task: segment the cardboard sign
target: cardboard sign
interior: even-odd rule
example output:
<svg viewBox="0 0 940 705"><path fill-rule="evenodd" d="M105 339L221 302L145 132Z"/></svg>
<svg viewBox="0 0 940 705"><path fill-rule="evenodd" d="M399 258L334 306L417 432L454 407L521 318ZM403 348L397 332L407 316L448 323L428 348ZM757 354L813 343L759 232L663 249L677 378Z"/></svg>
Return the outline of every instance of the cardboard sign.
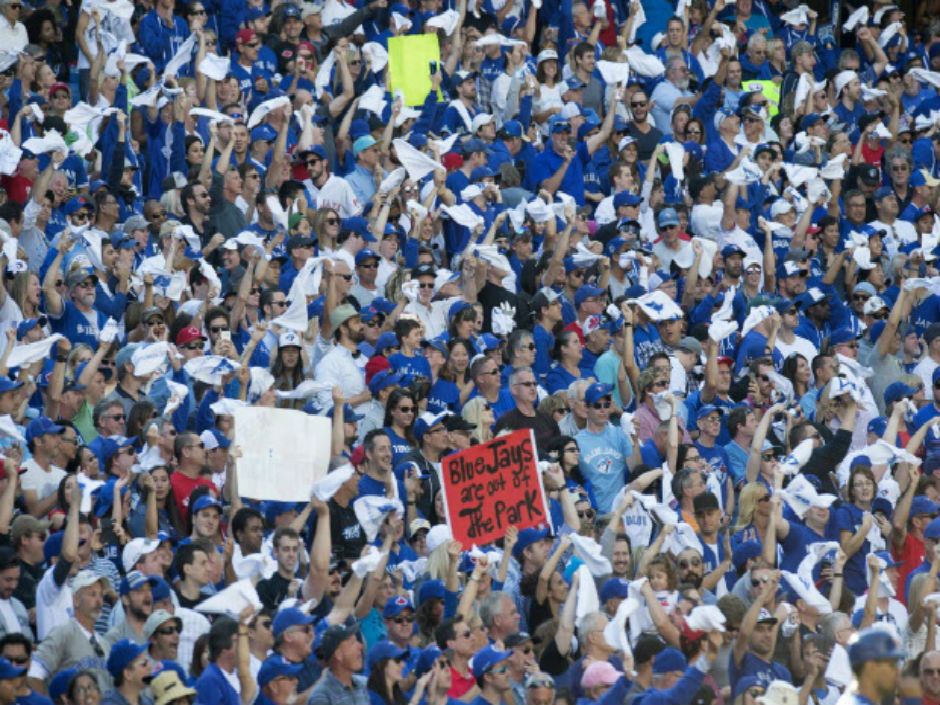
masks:
<svg viewBox="0 0 940 705"><path fill-rule="evenodd" d="M442 461L441 472L446 512L454 539L468 547L473 544L482 546L502 538L510 525L520 529L551 524L532 430L521 430L497 438L491 441L445 457Z"/></svg>
<svg viewBox="0 0 940 705"><path fill-rule="evenodd" d="M403 92L405 106L418 107L423 105L431 88L431 62L440 62L440 50L437 34L431 33L391 37L388 41L389 68L388 88L393 96L398 89Z"/></svg>
<svg viewBox="0 0 940 705"><path fill-rule="evenodd" d="M331 444L331 420L325 417L312 416L301 411L260 407L244 407L235 410L235 439L233 445L239 448L241 456L235 460L239 495L250 499L294 502L309 501L314 483L328 472Z"/></svg>

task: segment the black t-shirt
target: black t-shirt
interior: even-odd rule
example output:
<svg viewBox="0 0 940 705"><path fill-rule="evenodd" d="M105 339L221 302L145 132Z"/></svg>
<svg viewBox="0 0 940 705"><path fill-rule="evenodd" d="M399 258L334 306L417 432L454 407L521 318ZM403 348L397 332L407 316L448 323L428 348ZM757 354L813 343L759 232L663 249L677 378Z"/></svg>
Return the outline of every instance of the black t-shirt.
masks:
<svg viewBox="0 0 940 705"><path fill-rule="evenodd" d="M274 609L288 596L288 589L290 585L290 581L282 577L279 573L275 572L270 578L262 580L257 583L256 590L261 601L265 608Z"/></svg>
<svg viewBox="0 0 940 705"><path fill-rule="evenodd" d="M175 590L180 606L191 609L193 609L201 603L204 598L201 595L200 598L196 600L191 600L187 598L178 590Z"/></svg>
<svg viewBox="0 0 940 705"><path fill-rule="evenodd" d="M358 560L361 556L361 552L366 542L366 535L355 514L352 503L344 508L332 499L328 502L330 510L330 527L333 550L334 555L347 560Z"/></svg>
<svg viewBox="0 0 940 705"><path fill-rule="evenodd" d="M627 134L636 140L639 160L645 162L649 160L655 148L663 136L663 133L655 127L644 133L636 127L635 122L630 122L627 127Z"/></svg>
<svg viewBox="0 0 940 705"><path fill-rule="evenodd" d="M531 417L523 415L518 409L514 408L500 416L494 428L494 433L498 434L503 429L517 430L524 429L533 429L539 455L545 457L550 442L562 435L556 422L552 419L538 411Z"/></svg>

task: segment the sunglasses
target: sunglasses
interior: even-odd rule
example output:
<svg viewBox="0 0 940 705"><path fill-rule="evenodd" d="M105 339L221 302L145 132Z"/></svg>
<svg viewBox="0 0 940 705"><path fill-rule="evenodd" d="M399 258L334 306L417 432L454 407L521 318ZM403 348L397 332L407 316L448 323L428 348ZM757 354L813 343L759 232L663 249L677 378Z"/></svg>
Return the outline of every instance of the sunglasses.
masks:
<svg viewBox="0 0 940 705"><path fill-rule="evenodd" d="M399 625L410 624L415 621L415 616L402 616L394 618L394 622Z"/></svg>
<svg viewBox="0 0 940 705"><path fill-rule="evenodd" d="M415 409L414 406L410 406L406 407L398 407L397 410L398 411L402 413L414 413Z"/></svg>
<svg viewBox="0 0 940 705"><path fill-rule="evenodd" d="M635 102L631 102L630 105L631 108L642 108L647 106L648 105L647 101L639 101Z"/></svg>
<svg viewBox="0 0 940 705"><path fill-rule="evenodd" d="M434 287L434 283L419 283L419 288L424 289L433 289Z"/></svg>
<svg viewBox="0 0 940 705"><path fill-rule="evenodd" d="M609 400L604 402L596 402L592 404L592 408L596 410L607 409L611 408L612 404Z"/></svg>
<svg viewBox="0 0 940 705"><path fill-rule="evenodd" d="M174 625L175 626L163 627L156 630L156 633L163 635L171 635L180 633L180 629Z"/></svg>
<svg viewBox="0 0 940 705"><path fill-rule="evenodd" d="M579 519L587 519L592 520L595 518L596 514L594 509L589 508L585 510L577 512Z"/></svg>
<svg viewBox="0 0 940 705"><path fill-rule="evenodd" d="M225 326L220 326L218 327L210 327L210 332L218 334L218 333L225 332L229 332L229 327Z"/></svg>
<svg viewBox="0 0 940 705"><path fill-rule="evenodd" d="M191 343L183 346L184 349L192 351L199 350L203 349L203 344L199 343Z"/></svg>
<svg viewBox="0 0 940 705"><path fill-rule="evenodd" d="M332 218L326 218L324 222L329 225L335 225L339 223L338 219L334 217L330 217Z"/></svg>

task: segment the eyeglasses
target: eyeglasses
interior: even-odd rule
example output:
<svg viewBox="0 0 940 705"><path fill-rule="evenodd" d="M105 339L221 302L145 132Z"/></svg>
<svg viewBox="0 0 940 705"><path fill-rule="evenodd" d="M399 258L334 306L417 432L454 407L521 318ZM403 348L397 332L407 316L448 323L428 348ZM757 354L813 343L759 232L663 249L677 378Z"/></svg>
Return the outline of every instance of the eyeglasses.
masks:
<svg viewBox="0 0 940 705"><path fill-rule="evenodd" d="M413 616L401 616L394 618L394 622L399 625L410 624L415 621L415 617Z"/></svg>
<svg viewBox="0 0 940 705"><path fill-rule="evenodd" d="M156 630L156 633L163 635L171 635L180 633L180 629L174 625L172 625L167 627L163 627Z"/></svg>
<svg viewBox="0 0 940 705"><path fill-rule="evenodd" d="M907 171L908 169L907 165L892 165L891 168L892 171L896 171L900 172Z"/></svg>
<svg viewBox="0 0 940 705"><path fill-rule="evenodd" d="M612 404L609 400L604 402L596 402L592 404L592 408L596 410L607 409L611 408Z"/></svg>
<svg viewBox="0 0 940 705"><path fill-rule="evenodd" d="M683 570L686 570L691 567L700 567L702 564L702 560L697 557L693 557L689 559L683 559L678 562L678 567Z"/></svg>

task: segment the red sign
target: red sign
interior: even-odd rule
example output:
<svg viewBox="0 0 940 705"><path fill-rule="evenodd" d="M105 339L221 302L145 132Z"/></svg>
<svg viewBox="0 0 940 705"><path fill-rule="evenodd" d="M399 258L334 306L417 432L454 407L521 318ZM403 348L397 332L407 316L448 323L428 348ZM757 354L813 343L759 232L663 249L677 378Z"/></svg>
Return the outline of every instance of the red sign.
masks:
<svg viewBox="0 0 940 705"><path fill-rule="evenodd" d="M454 538L468 548L471 544L484 545L502 538L510 525L520 529L551 524L538 464L536 447L532 430L524 429L502 436L491 441L445 457L442 461L442 483L449 524Z"/></svg>

